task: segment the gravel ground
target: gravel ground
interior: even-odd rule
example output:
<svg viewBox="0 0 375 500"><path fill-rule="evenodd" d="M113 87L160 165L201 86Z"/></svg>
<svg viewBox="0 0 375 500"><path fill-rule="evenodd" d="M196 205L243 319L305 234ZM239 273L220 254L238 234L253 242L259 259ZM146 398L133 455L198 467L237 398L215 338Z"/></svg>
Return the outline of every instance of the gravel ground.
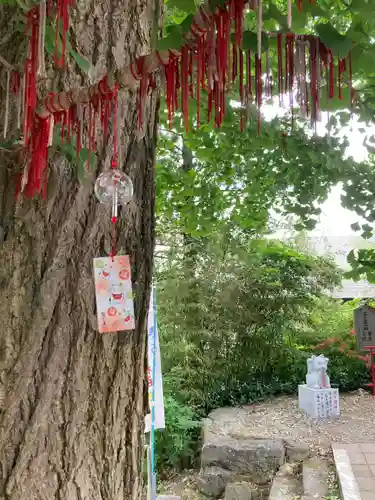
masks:
<svg viewBox="0 0 375 500"><path fill-rule="evenodd" d="M340 406L341 414L339 418L315 422L307 418L298 408L298 401L296 397L279 397L264 403L229 409L227 415L221 414L217 421L215 417L211 425L212 431L231 435L236 438L282 438L297 442L304 442L309 444L312 450L319 454L330 453L330 443L375 443L375 398L362 389L354 392L340 395ZM214 418L216 412L226 411L226 408L213 411Z"/></svg>
<svg viewBox="0 0 375 500"><path fill-rule="evenodd" d="M375 398L363 390L340 395L341 416L336 419L314 422L308 419L298 408L298 402L296 397L280 397L262 403L235 408L216 409L211 415L212 419L210 430L216 433L230 435L238 439L243 438L282 438L297 442L304 442L309 444L313 453L322 456L331 456L330 444L338 442L349 443L375 443ZM161 492L166 493L180 495L182 500L198 500L203 498L195 489L197 471L187 471L181 474L172 475L161 484Z"/></svg>

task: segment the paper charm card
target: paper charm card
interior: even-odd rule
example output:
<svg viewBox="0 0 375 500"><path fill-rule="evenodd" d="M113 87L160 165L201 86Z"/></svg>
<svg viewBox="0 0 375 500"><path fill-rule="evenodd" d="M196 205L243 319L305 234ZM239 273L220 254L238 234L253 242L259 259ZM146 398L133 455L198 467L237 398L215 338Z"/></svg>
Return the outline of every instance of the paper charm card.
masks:
<svg viewBox="0 0 375 500"><path fill-rule="evenodd" d="M121 255L113 257L94 258L94 269L96 298L99 333L115 332L135 329L134 308L132 290L130 261L128 256Z"/></svg>

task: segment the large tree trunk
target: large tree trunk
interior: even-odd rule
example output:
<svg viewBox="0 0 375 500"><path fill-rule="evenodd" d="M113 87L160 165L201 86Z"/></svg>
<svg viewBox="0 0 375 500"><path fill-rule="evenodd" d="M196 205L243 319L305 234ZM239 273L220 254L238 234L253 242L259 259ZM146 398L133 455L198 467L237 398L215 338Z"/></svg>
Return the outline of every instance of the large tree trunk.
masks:
<svg viewBox="0 0 375 500"><path fill-rule="evenodd" d="M125 91L119 97L122 159L121 166L132 178L135 190L134 201L122 211L118 247L131 256L137 321L135 332L102 335L97 332L92 265L92 258L109 254L110 246L110 214L108 208L98 204L93 194L93 183L99 171L109 167L111 155L110 147L100 155L98 167L82 185L78 184L75 166L57 155L51 158L47 201L14 201L14 171L20 160L10 153L2 153L0 160L0 379L4 394L0 410L0 500L123 500L140 498L144 398L145 324L152 271L154 235L154 164L156 133L157 101L156 91L146 99L143 133L139 133L137 121L137 93ZM92 82L117 68L124 68L138 55L149 51L156 0L79 0L73 12L72 46L93 62ZM54 77L55 90L85 84L87 80L73 63L69 63L69 70L61 77ZM22 54L12 54L15 43L15 35L0 40L0 53L16 62ZM0 30L2 35L14 11L3 5L0 9Z"/></svg>

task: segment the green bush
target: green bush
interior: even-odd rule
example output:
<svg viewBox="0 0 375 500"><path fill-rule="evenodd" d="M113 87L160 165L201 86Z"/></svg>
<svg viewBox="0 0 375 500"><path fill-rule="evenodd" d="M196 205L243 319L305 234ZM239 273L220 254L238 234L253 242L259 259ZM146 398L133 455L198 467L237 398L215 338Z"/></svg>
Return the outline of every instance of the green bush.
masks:
<svg viewBox="0 0 375 500"><path fill-rule="evenodd" d="M178 468L189 466L194 462L199 432L196 422L207 415L213 408L247 404L280 394L296 394L298 385L305 382L308 356L322 353L329 357L329 371L331 382L339 385L341 392L365 386L369 379L369 369L355 350L355 338L351 334L354 304L342 304L323 295L326 289L337 285L338 273L330 261L304 254L279 242L262 240L236 239L232 237L229 241L200 242L195 252L179 253L174 249L166 258L163 271L159 273L159 317L166 402L166 431L158 433L158 466Z"/></svg>
<svg viewBox="0 0 375 500"><path fill-rule="evenodd" d="M201 425L199 421L195 420L195 412L190 408L180 403L173 396L165 395L165 417L166 429L156 431L156 443L155 450L157 467L161 474L166 469L181 469L188 468L194 465L197 454L197 446Z"/></svg>

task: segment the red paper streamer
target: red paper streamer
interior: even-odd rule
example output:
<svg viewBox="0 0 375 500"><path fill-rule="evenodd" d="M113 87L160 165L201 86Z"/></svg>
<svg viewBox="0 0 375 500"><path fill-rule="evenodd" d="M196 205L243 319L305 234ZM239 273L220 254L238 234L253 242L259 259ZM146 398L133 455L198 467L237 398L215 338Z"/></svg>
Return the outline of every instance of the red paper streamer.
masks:
<svg viewBox="0 0 375 500"><path fill-rule="evenodd" d="M237 77L238 73L238 51L236 46L234 43L232 50L232 82L234 83Z"/></svg>
<svg viewBox="0 0 375 500"><path fill-rule="evenodd" d="M278 64L278 91L280 100L281 100L281 96L283 92L283 66L282 51L283 35L280 33L278 33L277 38L277 42Z"/></svg>
<svg viewBox="0 0 375 500"><path fill-rule="evenodd" d="M332 54L331 50L329 50L329 97L330 99L334 98L334 94L335 94L334 90L335 86L334 84L335 80L334 63L333 55Z"/></svg>
<svg viewBox="0 0 375 500"><path fill-rule="evenodd" d="M255 59L255 70L256 92L256 100L258 111L258 118L257 129L258 135L260 135L261 115L260 110L262 103L262 69L261 56L260 58L258 54L256 54Z"/></svg>
<svg viewBox="0 0 375 500"><path fill-rule="evenodd" d="M248 94L252 101L252 80L251 61L251 51L247 49L246 54L246 78L247 84L246 82L247 88L246 86Z"/></svg>
<svg viewBox="0 0 375 500"><path fill-rule="evenodd" d="M240 49L239 52L239 64L240 68L239 83L239 89L241 104L241 116L240 127L242 133L244 130L244 109L245 105L244 96L244 58L242 49Z"/></svg>
<svg viewBox="0 0 375 500"><path fill-rule="evenodd" d="M197 106L197 128L200 129L200 121L201 119L200 114L201 96L202 74L203 67L202 60L204 61L203 46L203 37L198 35L197 40L196 58L197 72L196 90Z"/></svg>
<svg viewBox="0 0 375 500"><path fill-rule="evenodd" d="M341 101L343 99L342 92L342 74L346 72L346 59L344 58L340 59L340 57L338 57L338 96Z"/></svg>
<svg viewBox="0 0 375 500"><path fill-rule="evenodd" d="M352 64L352 52L350 49L349 56L349 80L350 98L350 106L352 109L354 97L354 91L352 81L353 77Z"/></svg>
<svg viewBox="0 0 375 500"><path fill-rule="evenodd" d="M71 0L58 0L57 5L56 29L55 38L55 52L54 57L56 66L61 67L65 66L65 57L66 49L67 33L69 29L69 9L71 4ZM59 58L59 42L60 38L59 34L60 30L61 25L61 36L62 44L61 51L61 55Z"/></svg>
<svg viewBox="0 0 375 500"><path fill-rule="evenodd" d="M181 95L182 103L182 110L185 127L187 134L189 130L189 72L189 48L186 44L181 51L181 87L182 97Z"/></svg>
<svg viewBox="0 0 375 500"><path fill-rule="evenodd" d="M25 189L25 196L31 198L38 194L42 194L43 198L46 199L46 194L48 175L48 148L50 129L50 117L43 119L36 116L35 115L31 132L31 139L29 145L29 157L30 159L28 165L27 181Z"/></svg>
<svg viewBox="0 0 375 500"><path fill-rule="evenodd" d="M138 126L140 130L142 128L143 116L143 107L144 101L146 96L149 83L149 76L146 70L145 65L146 56L141 56L130 66L130 70L132 75L134 79L140 81L139 91L138 96Z"/></svg>
<svg viewBox="0 0 375 500"><path fill-rule="evenodd" d="M245 0L232 0L233 12L234 19L235 23L235 43L237 47L242 48L243 28L244 11L245 5Z"/></svg>
<svg viewBox="0 0 375 500"><path fill-rule="evenodd" d="M24 124L23 128L24 132L24 141L26 146L28 145L30 138L31 130L34 119L35 111L37 102L36 87L36 79L38 63L38 49L39 27L39 7L34 7L27 13L27 25L26 27L29 38L28 51L28 55L25 64L24 71L25 85L24 108Z"/></svg>
<svg viewBox="0 0 375 500"><path fill-rule="evenodd" d="M12 94L17 95L19 94L21 83L21 77L19 72L17 71L12 70L11 73L10 90Z"/></svg>

